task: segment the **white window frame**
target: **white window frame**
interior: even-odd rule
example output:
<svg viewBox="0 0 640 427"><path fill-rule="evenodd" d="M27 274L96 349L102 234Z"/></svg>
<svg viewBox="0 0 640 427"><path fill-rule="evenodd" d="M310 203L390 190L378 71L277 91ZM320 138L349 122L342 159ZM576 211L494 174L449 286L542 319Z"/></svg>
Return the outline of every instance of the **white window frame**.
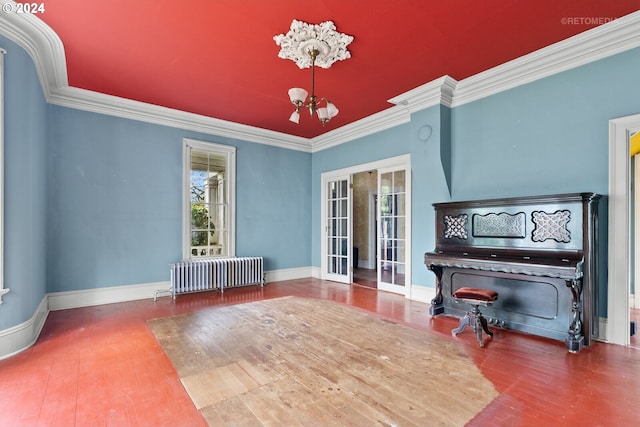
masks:
<svg viewBox="0 0 640 427"><path fill-rule="evenodd" d="M4 266L3 262L4 258L4 186L4 55L6 54L6 50L0 48L0 304L2 304L2 296L7 293L9 289L4 288Z"/></svg>
<svg viewBox="0 0 640 427"><path fill-rule="evenodd" d="M227 252L223 256L235 256L236 245L235 238L235 226L236 162L236 147L185 138L183 142L183 251L183 259L189 259L192 257L191 252L191 204L190 200L191 196L191 150L210 153L225 156L225 178L227 182L228 199L226 233L224 240L227 244Z"/></svg>

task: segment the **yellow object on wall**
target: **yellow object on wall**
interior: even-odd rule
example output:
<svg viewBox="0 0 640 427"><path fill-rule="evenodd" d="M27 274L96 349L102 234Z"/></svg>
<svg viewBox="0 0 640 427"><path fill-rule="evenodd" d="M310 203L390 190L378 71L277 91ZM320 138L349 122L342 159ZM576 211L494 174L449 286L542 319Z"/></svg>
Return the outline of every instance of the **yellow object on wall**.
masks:
<svg viewBox="0 0 640 427"><path fill-rule="evenodd" d="M637 154L640 153L640 132L636 132L630 139L630 156L632 157Z"/></svg>

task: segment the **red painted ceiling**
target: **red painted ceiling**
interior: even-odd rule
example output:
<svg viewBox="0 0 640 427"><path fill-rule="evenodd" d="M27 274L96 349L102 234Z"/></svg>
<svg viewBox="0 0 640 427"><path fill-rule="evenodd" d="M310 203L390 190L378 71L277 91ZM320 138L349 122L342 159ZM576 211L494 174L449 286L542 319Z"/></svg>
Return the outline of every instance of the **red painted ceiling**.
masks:
<svg viewBox="0 0 640 427"><path fill-rule="evenodd" d="M460 80L640 9L638 0L267 0L45 0L45 14L37 15L58 34L64 45L70 86L81 88L289 134L310 138L391 107L387 100L444 75ZM324 126L304 112L298 126L287 120L294 107L288 101L287 89L296 86L310 89L311 71L299 69L293 61L278 58L279 49L272 37L288 32L293 18L314 24L332 19L340 32L355 36L348 48L352 57L316 72L316 94L330 98L340 110L340 114Z"/></svg>

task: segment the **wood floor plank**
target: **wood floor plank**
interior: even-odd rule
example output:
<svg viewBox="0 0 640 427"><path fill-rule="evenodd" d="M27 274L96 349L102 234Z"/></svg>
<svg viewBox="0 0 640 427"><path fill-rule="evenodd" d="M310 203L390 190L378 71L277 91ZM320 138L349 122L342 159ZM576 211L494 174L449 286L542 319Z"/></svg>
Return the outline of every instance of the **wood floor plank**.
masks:
<svg viewBox="0 0 640 427"><path fill-rule="evenodd" d="M211 405L219 401L238 396L260 386L248 373L237 364L232 364L227 366L210 369L196 374L181 378L183 384L189 395L198 409Z"/></svg>
<svg viewBox="0 0 640 427"><path fill-rule="evenodd" d="M464 425L498 395L492 384L485 379L462 346L453 342L331 302L295 297L287 297L201 311L192 319L187 315L155 320L149 324L161 343L169 348L168 354L179 373L191 372L208 360L209 366L201 371L181 378L183 383L198 409L219 405L223 400L239 398L263 425L277 425L284 420L302 425L393 425L416 426ZM171 340L187 344L187 354L175 354L177 347ZM336 398L336 394L348 398L351 408L347 408ZM175 326L156 326L164 321L174 322ZM231 363L215 367L222 360ZM456 411L442 411L454 407ZM228 325L224 331L219 325Z"/></svg>
<svg viewBox="0 0 640 427"><path fill-rule="evenodd" d="M208 421L211 426L253 427L263 425L260 421L250 409L246 405L240 397L233 397L215 403L201 409L204 416Z"/></svg>

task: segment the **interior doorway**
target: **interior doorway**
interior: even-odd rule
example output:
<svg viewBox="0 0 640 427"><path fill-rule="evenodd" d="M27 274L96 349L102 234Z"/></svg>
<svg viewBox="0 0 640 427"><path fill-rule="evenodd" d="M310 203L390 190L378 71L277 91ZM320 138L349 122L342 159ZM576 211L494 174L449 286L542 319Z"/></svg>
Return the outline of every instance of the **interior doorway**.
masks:
<svg viewBox="0 0 640 427"><path fill-rule="evenodd" d="M409 296L411 279L411 186L410 155L396 157L328 172L322 173L322 210L321 214L323 231L321 242L321 278L328 280L343 281L348 280L352 283ZM335 184L347 182L349 186L348 195L333 191ZM337 275L334 266L344 266L346 261L347 271L341 268ZM348 205L340 209L334 207L345 201ZM339 236L339 244L334 244Z"/></svg>
<svg viewBox="0 0 640 427"><path fill-rule="evenodd" d="M631 172L631 179L630 190L632 242L630 246L630 275L629 306L630 312L629 317L630 321L629 344L631 347L640 348L640 339L638 339L638 334L637 327L640 322L640 297L638 294L638 285L640 282L640 260L640 131L630 136L630 150L631 160L630 164Z"/></svg>
<svg viewBox="0 0 640 427"><path fill-rule="evenodd" d="M632 166L630 154L630 137L640 131L640 114L609 120L609 183L608 206L608 258L607 297L606 341L611 343L630 346L631 304L630 297L632 278L632 213L631 206L633 202L631 188L632 176Z"/></svg>
<svg viewBox="0 0 640 427"><path fill-rule="evenodd" d="M378 173L377 169L361 172L352 175L353 189L352 208L353 216L353 282L359 285L377 289L378 285L376 268L377 262L376 240L377 236L377 218L376 214L377 204L377 183Z"/></svg>

